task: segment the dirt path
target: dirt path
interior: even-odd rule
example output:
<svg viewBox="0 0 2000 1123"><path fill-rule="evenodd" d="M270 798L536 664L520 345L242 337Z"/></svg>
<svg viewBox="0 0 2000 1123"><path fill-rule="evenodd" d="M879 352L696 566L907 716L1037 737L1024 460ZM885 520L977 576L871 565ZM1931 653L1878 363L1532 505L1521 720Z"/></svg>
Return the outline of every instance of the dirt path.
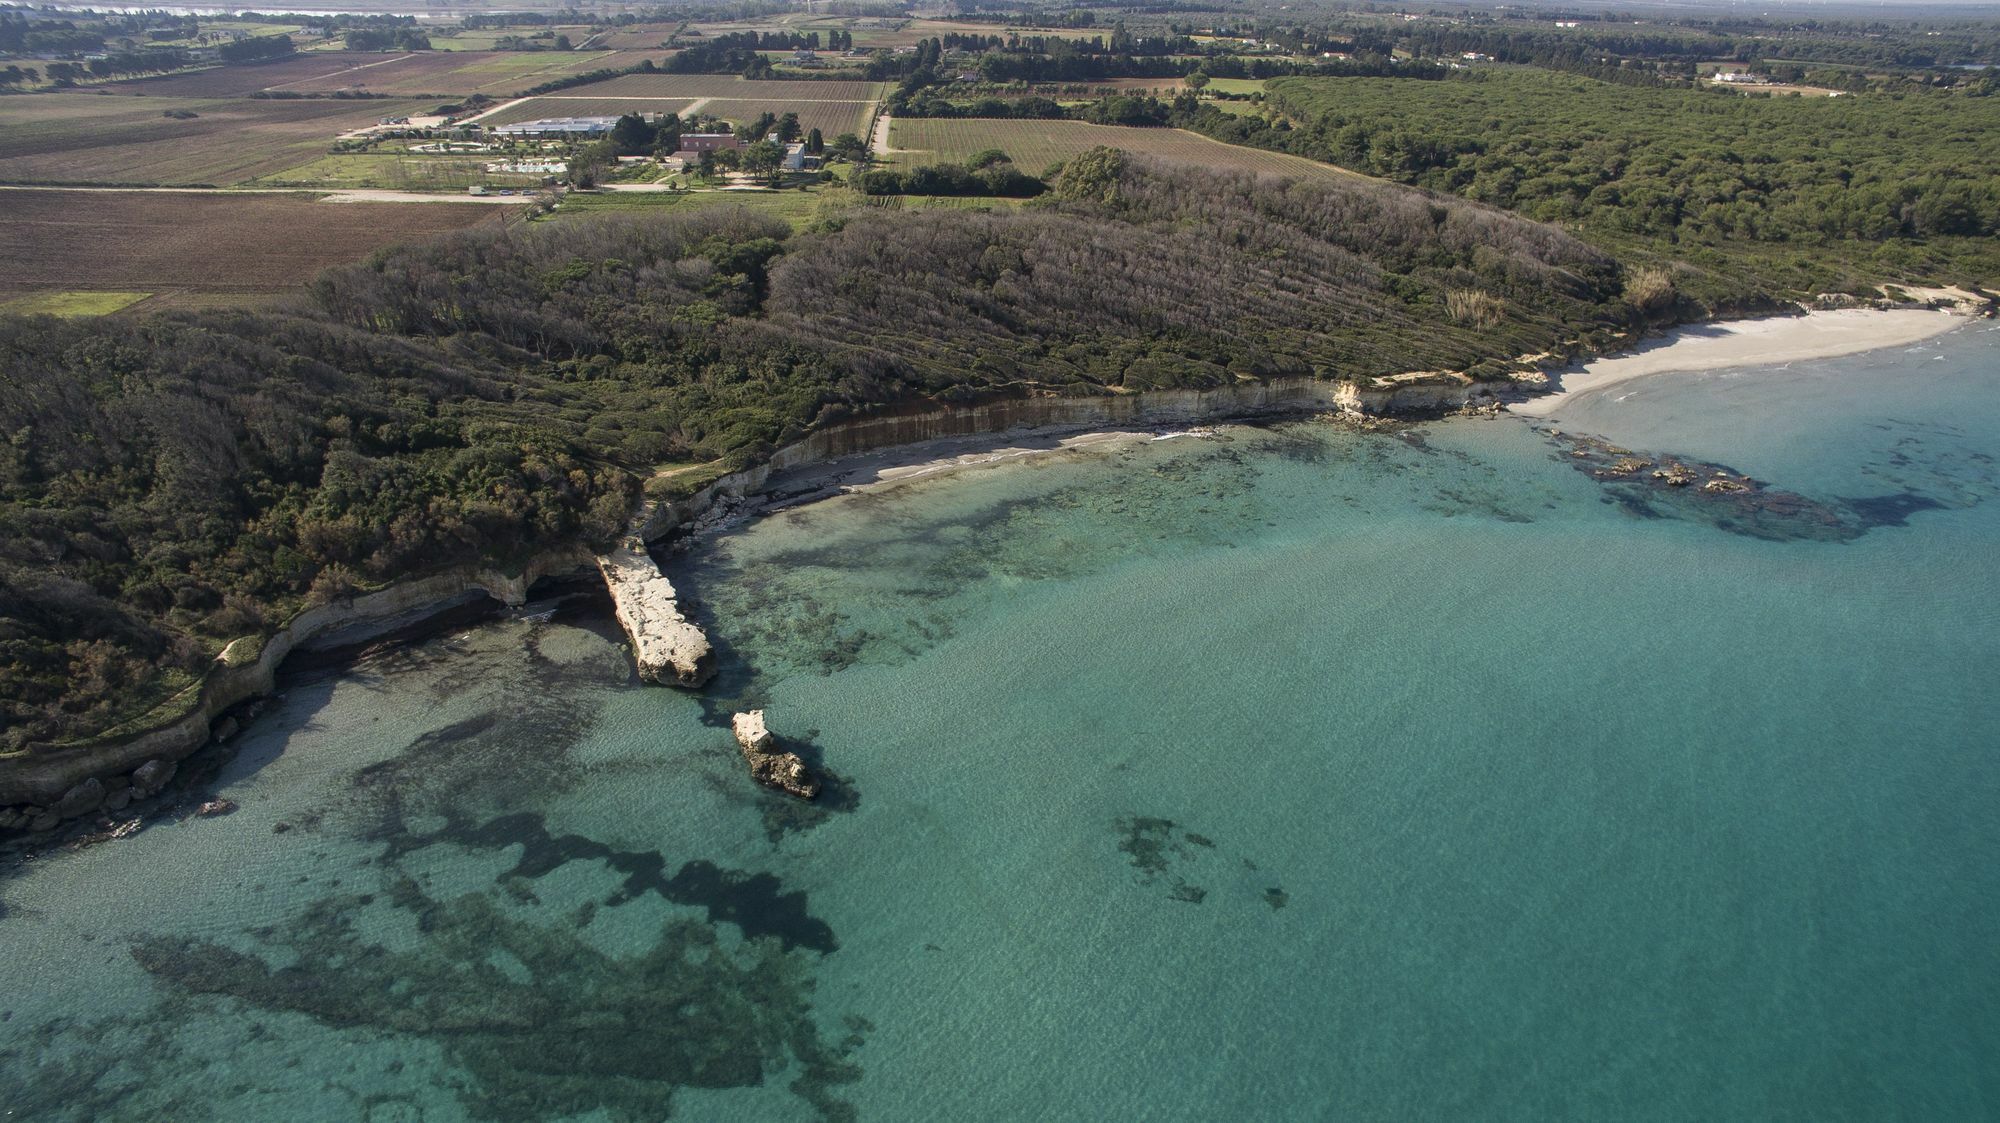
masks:
<svg viewBox="0 0 2000 1123"><path fill-rule="evenodd" d="M459 123L466 124L477 122L485 118L502 112L532 99L524 97L510 100L494 106L470 117L465 118Z"/></svg>
<svg viewBox="0 0 2000 1123"><path fill-rule="evenodd" d="M870 143L870 148L877 156L886 157L892 155L896 151L889 146L890 129L892 124L892 117L886 111L876 118Z"/></svg>
<svg viewBox="0 0 2000 1123"><path fill-rule="evenodd" d="M320 75L301 79L267 88L261 92L282 91L290 87L312 82L316 82L364 69L404 60L415 56L411 54L402 54L397 56L372 62L348 66Z"/></svg>

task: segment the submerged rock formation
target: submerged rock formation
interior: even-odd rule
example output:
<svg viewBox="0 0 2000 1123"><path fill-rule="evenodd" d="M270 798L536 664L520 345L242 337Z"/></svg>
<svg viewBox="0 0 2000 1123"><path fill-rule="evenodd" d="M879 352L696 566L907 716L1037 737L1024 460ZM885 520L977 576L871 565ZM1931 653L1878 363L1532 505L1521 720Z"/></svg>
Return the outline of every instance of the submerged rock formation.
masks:
<svg viewBox="0 0 2000 1123"><path fill-rule="evenodd" d="M766 727L762 710L735 713L732 720L733 731L754 779L761 784L804 799L812 799L819 793L820 784L797 754L783 751Z"/></svg>
<svg viewBox="0 0 2000 1123"><path fill-rule="evenodd" d="M693 688L705 684L714 674L713 650L705 634L679 611L675 587L660 571L640 540L633 537L596 561L614 603L617 619L630 640L640 679L645 681Z"/></svg>

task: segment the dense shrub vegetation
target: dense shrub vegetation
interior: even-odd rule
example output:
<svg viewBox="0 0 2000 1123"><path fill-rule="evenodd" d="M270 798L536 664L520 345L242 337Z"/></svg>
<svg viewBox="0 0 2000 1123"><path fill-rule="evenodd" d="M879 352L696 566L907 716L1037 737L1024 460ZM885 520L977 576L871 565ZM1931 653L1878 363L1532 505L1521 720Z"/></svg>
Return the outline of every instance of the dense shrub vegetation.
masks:
<svg viewBox="0 0 2000 1123"><path fill-rule="evenodd" d="M1206 111L1194 125L1217 139L1270 147L1520 211L1536 219L1573 225L1622 254L1645 248L1757 275L1779 287L1802 289L1900 275L1989 281L2000 275L2000 144L2000 99L1974 88L1828 98L1749 96L1731 90L1640 88L1511 67L1463 73L1446 82L1281 77L1268 85L1268 121Z"/></svg>
<svg viewBox="0 0 2000 1123"><path fill-rule="evenodd" d="M1314 184L1143 166L1103 149L1075 159L1044 202L1009 215L855 212L803 236L772 220L719 208L647 220L614 219L459 235L330 272L291 311L187 313L131 321L0 318L0 749L87 738L143 714L196 677L227 639L269 631L305 601L454 561L513 558L560 542L609 540L657 464L754 458L813 426L896 399L1207 385L1278 374L1362 375L1468 366L1595 334L1634 317L1617 263L1562 232L1483 207L1371 183Z"/></svg>

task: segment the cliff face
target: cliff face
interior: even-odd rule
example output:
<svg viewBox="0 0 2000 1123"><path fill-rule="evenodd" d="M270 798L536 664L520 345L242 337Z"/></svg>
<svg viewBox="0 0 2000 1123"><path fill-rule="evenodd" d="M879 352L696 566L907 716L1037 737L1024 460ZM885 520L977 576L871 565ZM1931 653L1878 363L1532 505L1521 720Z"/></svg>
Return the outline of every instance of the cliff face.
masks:
<svg viewBox="0 0 2000 1123"><path fill-rule="evenodd" d="M482 567L466 567L398 583L382 590L303 610L258 648L252 640L238 640L225 649L182 717L145 731L74 747L49 747L0 758L0 804L50 805L89 779L133 772L149 761L179 761L210 741L217 717L232 706L272 691L277 668L290 653L321 634L352 630L461 602L468 595L485 594L512 606L525 602L527 589L542 577L572 571L589 562L586 552L565 548L532 560L518 575Z"/></svg>
<svg viewBox="0 0 2000 1123"><path fill-rule="evenodd" d="M693 521L721 498L756 494L772 474L862 452L947 438L1030 429L1174 425L1237 418L1330 411L1385 416L1447 412L1494 400L1515 384L1475 382L1460 375L1432 375L1420 381L1386 382L1368 385L1303 377L1274 379L1206 390L1168 390L1088 397L1030 397L959 406L943 406L838 422L777 450L763 463L718 479L687 499L653 505L636 524L637 534L652 543Z"/></svg>
<svg viewBox="0 0 2000 1123"><path fill-rule="evenodd" d="M303 611L248 658L241 640L217 663L182 716L147 731L73 747L50 747L0 759L0 804L50 805L91 778L122 776L152 761L179 761L209 741L222 711L272 690L276 670L286 656L318 635L349 632L429 609L442 609L481 592L513 606L525 602L527 588L539 579L596 565L613 597L620 623L631 639L641 678L694 688L713 675L713 652L705 635L678 610L676 591L643 548L691 522L722 498L754 494L772 473L866 451L938 439L1028 428L1171 425L1230 418L1323 411L1375 414L1436 413L1491 399L1500 387L1448 374L1417 379L1360 384L1304 378L1282 378L1205 390L1169 390L1081 398L1033 397L918 410L833 424L775 452L766 463L720 478L685 500L650 505L634 523L635 540L599 558L578 546L551 551L515 575L472 566L398 583L391 588Z"/></svg>
<svg viewBox="0 0 2000 1123"><path fill-rule="evenodd" d="M1041 397L1002 400L966 406L941 406L924 411L855 420L828 427L776 452L769 463L780 470L869 450L948 437L1004 432L1011 429L1103 425L1167 425L1233 417L1339 408L1340 383L1308 378L1283 378L1204 390L1169 390L1075 398Z"/></svg>

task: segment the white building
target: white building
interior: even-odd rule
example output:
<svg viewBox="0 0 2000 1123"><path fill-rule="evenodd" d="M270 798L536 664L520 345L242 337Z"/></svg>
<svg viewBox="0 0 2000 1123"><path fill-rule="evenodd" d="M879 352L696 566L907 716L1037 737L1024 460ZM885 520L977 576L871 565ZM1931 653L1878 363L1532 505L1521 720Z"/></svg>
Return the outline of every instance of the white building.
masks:
<svg viewBox="0 0 2000 1123"><path fill-rule="evenodd" d="M615 116L594 116L590 117L569 117L544 119L494 127L487 131L492 135L504 137L529 137L571 135L602 135L610 132L619 118Z"/></svg>

